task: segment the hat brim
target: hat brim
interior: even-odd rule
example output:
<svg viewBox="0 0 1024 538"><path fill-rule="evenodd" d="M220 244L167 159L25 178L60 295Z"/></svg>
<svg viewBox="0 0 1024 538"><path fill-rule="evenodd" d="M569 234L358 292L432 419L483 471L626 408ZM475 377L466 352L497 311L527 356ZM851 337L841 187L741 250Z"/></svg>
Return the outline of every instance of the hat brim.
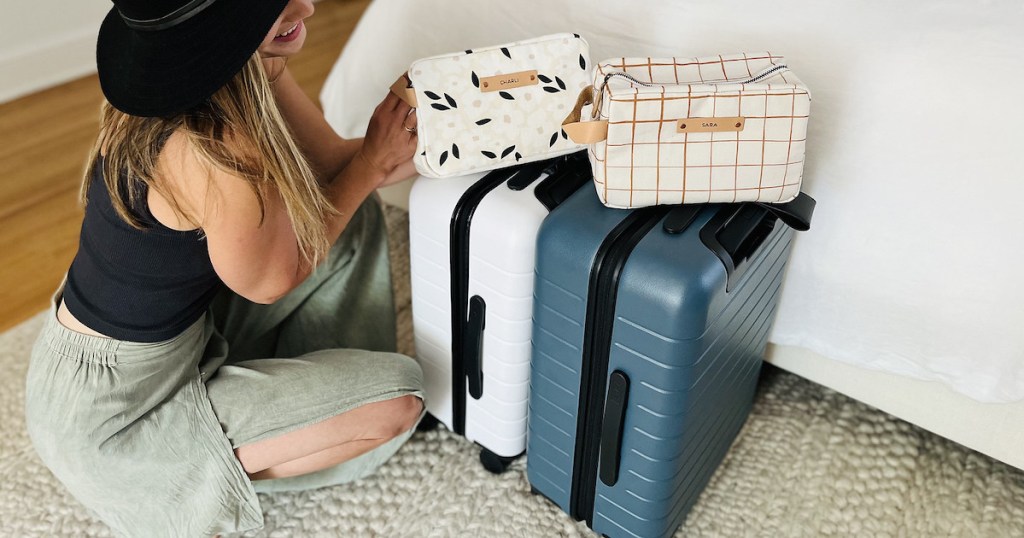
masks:
<svg viewBox="0 0 1024 538"><path fill-rule="evenodd" d="M112 9L101 24L97 42L97 64L101 88L108 101L116 108L131 115L153 117L168 117L182 113L202 103L238 73L263 41L289 0L218 0L197 15L173 27L158 31L137 31L126 25L116 8Z"/></svg>

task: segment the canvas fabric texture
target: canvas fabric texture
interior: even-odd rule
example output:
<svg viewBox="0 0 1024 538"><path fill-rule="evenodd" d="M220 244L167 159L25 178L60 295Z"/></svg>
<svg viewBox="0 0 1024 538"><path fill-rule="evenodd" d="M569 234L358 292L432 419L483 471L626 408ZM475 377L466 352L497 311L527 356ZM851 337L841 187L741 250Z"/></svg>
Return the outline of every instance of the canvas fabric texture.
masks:
<svg viewBox="0 0 1024 538"><path fill-rule="evenodd" d="M409 67L408 76L416 95L418 144L414 163L418 172L427 177L451 177L564 155L585 147L572 141L561 128L562 120L571 108L580 90L589 84L590 74L589 45L579 34L560 33L502 45L469 50L417 60ZM500 86L515 79L506 89ZM500 80L491 78L500 76L510 77Z"/></svg>
<svg viewBox="0 0 1024 538"><path fill-rule="evenodd" d="M766 52L734 54L695 58L621 58L600 62L594 71L596 121L607 121L607 137L589 146L595 184L602 202L609 207L632 208L664 204L756 202L782 203L791 200L800 192L811 93L780 56ZM724 130L704 131L711 126Z"/></svg>

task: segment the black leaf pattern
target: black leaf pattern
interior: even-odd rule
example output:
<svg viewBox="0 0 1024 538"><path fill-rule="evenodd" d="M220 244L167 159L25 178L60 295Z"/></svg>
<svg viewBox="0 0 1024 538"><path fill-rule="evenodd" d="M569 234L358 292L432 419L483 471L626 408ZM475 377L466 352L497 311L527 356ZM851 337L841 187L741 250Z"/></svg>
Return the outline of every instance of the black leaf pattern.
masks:
<svg viewBox="0 0 1024 538"><path fill-rule="evenodd" d="M475 125L481 126L486 124L490 122L492 120L489 118L484 118L482 119L477 121Z"/></svg>
<svg viewBox="0 0 1024 538"><path fill-rule="evenodd" d="M471 78L472 82L475 87L479 88L479 79L476 73L475 72L471 72Z"/></svg>
<svg viewBox="0 0 1024 538"><path fill-rule="evenodd" d="M542 88L547 92L550 93L556 93L560 91L560 90L554 87L546 86Z"/></svg>
<svg viewBox="0 0 1024 538"><path fill-rule="evenodd" d="M565 84L560 78L556 76L555 79L557 85L563 90L567 89Z"/></svg>
<svg viewBox="0 0 1024 538"><path fill-rule="evenodd" d="M580 34L576 33L573 33L574 37L579 38L581 37Z"/></svg>
<svg viewBox="0 0 1024 538"><path fill-rule="evenodd" d="M457 104L455 100L449 95L445 93L444 96L445 98L452 108L457 108Z"/></svg>
<svg viewBox="0 0 1024 538"><path fill-rule="evenodd" d="M499 91L499 95L503 98L509 100L513 100L515 99L512 95L507 92L503 91Z"/></svg>
<svg viewBox="0 0 1024 538"><path fill-rule="evenodd" d="M508 49L502 46L501 51L504 55L510 59L512 58Z"/></svg>
<svg viewBox="0 0 1024 538"><path fill-rule="evenodd" d="M516 151L515 156L517 162L521 160L522 157L520 153Z"/></svg>
<svg viewBox="0 0 1024 538"><path fill-rule="evenodd" d="M468 54L472 54L473 51L471 49L467 49L465 52L468 56Z"/></svg>
<svg viewBox="0 0 1024 538"><path fill-rule="evenodd" d="M511 145L513 146L510 146L504 150L503 151L501 155L501 158L505 158L515 150L515 145Z"/></svg>
<svg viewBox="0 0 1024 538"><path fill-rule="evenodd" d="M487 151L481 151L482 154L487 157L493 159L497 157L493 152Z"/></svg>
<svg viewBox="0 0 1024 538"><path fill-rule="evenodd" d="M452 150L452 156L457 159L459 159L460 158L458 146L457 145L453 143Z"/></svg>
<svg viewBox="0 0 1024 538"><path fill-rule="evenodd" d="M426 96L433 100L439 100L440 96L435 93L428 90L424 92Z"/></svg>
<svg viewBox="0 0 1024 538"><path fill-rule="evenodd" d="M446 106L441 104L436 103L432 103L431 106L436 109L439 110L449 110L449 107Z"/></svg>
<svg viewBox="0 0 1024 538"><path fill-rule="evenodd" d="M544 75L540 74L538 74L538 78L544 83L549 83L553 81L548 77Z"/></svg>
<svg viewBox="0 0 1024 538"><path fill-rule="evenodd" d="M439 164L439 165L443 165L446 161L448 157L448 153L449 152L445 151L440 155Z"/></svg>
<svg viewBox="0 0 1024 538"><path fill-rule="evenodd" d="M557 141L559 132L555 132L551 137L549 143L549 147L552 147Z"/></svg>
<svg viewBox="0 0 1024 538"><path fill-rule="evenodd" d="M561 134L562 138L567 140L568 138L568 137L567 133L563 130L561 130Z"/></svg>
<svg viewBox="0 0 1024 538"><path fill-rule="evenodd" d="M579 57L579 64L581 68L582 69L586 70L586 64L584 56L581 54Z"/></svg>

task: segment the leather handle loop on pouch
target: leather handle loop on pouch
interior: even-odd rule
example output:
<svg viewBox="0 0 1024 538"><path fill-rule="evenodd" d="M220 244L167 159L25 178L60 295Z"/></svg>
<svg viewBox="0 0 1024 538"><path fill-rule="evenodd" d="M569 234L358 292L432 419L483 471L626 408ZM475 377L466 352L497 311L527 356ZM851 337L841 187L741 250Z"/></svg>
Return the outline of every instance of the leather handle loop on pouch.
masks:
<svg viewBox="0 0 1024 538"><path fill-rule="evenodd" d="M396 95L411 107L416 108L417 106L417 98L415 92L411 86L411 82L407 73L403 73L390 87L390 91Z"/></svg>
<svg viewBox="0 0 1024 538"><path fill-rule="evenodd" d="M593 103L594 86L590 85L582 90L573 109L563 122L562 127L570 138L577 144L592 144L605 140L607 136L608 123L605 119L585 122L581 121L583 107Z"/></svg>

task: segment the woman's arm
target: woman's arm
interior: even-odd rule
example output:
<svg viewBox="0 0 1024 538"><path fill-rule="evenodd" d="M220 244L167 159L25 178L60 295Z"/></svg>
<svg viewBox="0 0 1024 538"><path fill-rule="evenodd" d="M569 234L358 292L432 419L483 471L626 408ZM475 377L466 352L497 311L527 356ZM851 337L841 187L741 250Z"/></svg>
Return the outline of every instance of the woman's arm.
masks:
<svg viewBox="0 0 1024 538"><path fill-rule="evenodd" d="M351 160L362 144L362 138L343 139L330 127L319 108L308 98L279 57L267 61L273 90L277 103L299 146L309 161L322 185L330 179L336 177Z"/></svg>
<svg viewBox="0 0 1024 538"><path fill-rule="evenodd" d="M274 58L275 62L268 68L271 78L276 80L272 85L279 107L300 146L309 160L321 184L325 185L339 175L363 145L363 138L344 139L337 134L326 121L320 109L308 98L290 72L286 67L281 66L280 58ZM411 160L407 160L392 171L379 187L390 185L410 178L416 173ZM415 126L415 118L404 119L411 126Z"/></svg>
<svg viewBox="0 0 1024 538"><path fill-rule="evenodd" d="M299 285L314 269L300 256L295 232L280 195L272 189L267 192L262 220L258 201L248 182L233 174L203 163L181 136L173 135L164 147L168 167L162 175L179 198L182 208L205 232L211 261L219 277L236 293L256 303L272 303ZM336 241L357 209L377 187L400 171L402 164L408 162L415 148L417 137L401 128L409 107L390 93L376 109L368 127L367 136L359 149L350 155L347 164L324 186L324 192L339 214L328 217L325 236L331 245Z"/></svg>

